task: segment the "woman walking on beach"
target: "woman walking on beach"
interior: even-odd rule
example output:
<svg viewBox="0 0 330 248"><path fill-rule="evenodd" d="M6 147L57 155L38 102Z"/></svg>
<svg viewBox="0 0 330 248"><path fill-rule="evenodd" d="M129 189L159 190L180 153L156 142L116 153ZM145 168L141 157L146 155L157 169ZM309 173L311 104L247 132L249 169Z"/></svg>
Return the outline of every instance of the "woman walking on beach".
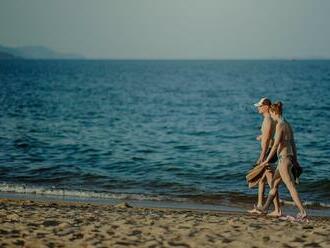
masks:
<svg viewBox="0 0 330 248"><path fill-rule="evenodd" d="M277 123L275 133L275 140L271 150L266 160L260 164L266 166L275 153L277 153L278 159L278 163L272 183L272 186L265 204L262 208L257 209L262 213L267 212L270 205L272 201L277 194L279 185L282 180L288 189L293 200L295 204L300 211L297 216L298 218L302 219L306 218L306 211L303 206L298 193L296 189L293 172L292 173L293 164L297 159L297 155L295 143L292 129L289 123L283 118L282 113L282 105L281 101L271 105L270 112L271 116Z"/></svg>

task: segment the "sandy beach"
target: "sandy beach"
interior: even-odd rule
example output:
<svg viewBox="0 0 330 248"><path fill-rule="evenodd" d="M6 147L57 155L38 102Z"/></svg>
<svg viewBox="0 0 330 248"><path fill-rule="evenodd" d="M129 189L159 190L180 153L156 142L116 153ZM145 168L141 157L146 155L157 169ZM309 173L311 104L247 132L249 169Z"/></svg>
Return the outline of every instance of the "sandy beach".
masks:
<svg viewBox="0 0 330 248"><path fill-rule="evenodd" d="M311 217L310 223L300 223L280 220L268 217L253 216L244 213L214 212L152 208L140 208L132 207L125 203L117 205L101 205L86 203L76 203L41 201L0 199L0 247L293 247L330 247L330 219L325 217Z"/></svg>

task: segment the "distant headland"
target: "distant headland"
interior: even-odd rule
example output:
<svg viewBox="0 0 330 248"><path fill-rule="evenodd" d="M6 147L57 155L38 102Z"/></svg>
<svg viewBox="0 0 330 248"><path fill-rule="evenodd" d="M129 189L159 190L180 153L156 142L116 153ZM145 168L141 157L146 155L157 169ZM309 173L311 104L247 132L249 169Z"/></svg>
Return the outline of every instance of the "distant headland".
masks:
<svg viewBox="0 0 330 248"><path fill-rule="evenodd" d="M1 60L8 59L84 59L84 56L76 54L66 53L62 53L46 47L42 46L30 46L12 47L0 45L0 58Z"/></svg>

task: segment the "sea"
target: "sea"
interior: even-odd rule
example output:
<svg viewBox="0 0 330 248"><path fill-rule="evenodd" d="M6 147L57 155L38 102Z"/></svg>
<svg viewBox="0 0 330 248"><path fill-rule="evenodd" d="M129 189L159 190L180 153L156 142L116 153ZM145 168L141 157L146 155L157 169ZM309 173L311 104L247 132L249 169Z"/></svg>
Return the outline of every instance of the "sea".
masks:
<svg viewBox="0 0 330 248"><path fill-rule="evenodd" d="M50 196L61 198L112 200L138 202L152 202L160 206L168 204L172 206L198 206L205 209L215 209L219 206L241 210L251 208L256 201L257 188L249 189L245 179L246 172L251 168L259 156L260 144L256 139L260 132L262 117L257 112L253 104L264 96L283 103L284 117L293 125L299 160L303 170L297 190L308 209L330 215L330 60L1 60L0 65L0 191L2 195L11 194L33 197ZM289 206L294 203L283 183L280 187L280 196L284 204Z"/></svg>

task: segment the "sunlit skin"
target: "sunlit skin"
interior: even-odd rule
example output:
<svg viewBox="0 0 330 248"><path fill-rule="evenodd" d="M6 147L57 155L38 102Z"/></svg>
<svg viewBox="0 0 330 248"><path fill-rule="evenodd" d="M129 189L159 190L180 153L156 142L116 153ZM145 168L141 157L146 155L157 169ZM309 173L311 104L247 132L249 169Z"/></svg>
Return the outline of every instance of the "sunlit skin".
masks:
<svg viewBox="0 0 330 248"><path fill-rule="evenodd" d="M271 202L277 194L279 185L283 181L288 189L293 200L300 212L300 217L306 217L306 211L303 206L298 193L296 189L295 183L291 173L291 169L292 163L290 156L283 156L283 158L279 160L278 168L278 173L275 173L270 192L267 201L264 206L258 209L261 213L265 213L268 209ZM284 141L284 137L289 137L293 140L293 132L291 126L287 123L281 122L282 116L278 114L271 110L270 112L272 119L277 122L275 140L271 150L266 160L261 163L261 165L267 165L272 157L278 150L285 153L286 145ZM296 147L293 141L292 145L293 155L293 159L297 159Z"/></svg>
<svg viewBox="0 0 330 248"><path fill-rule="evenodd" d="M257 140L261 142L261 150L260 155L256 163L259 164L265 160L268 147L272 138L272 124L269 120L270 115L269 111L270 107L267 105L262 105L258 107L258 113L264 116L264 120L262 134L256 137ZM261 208L263 205L263 201L266 181L271 188L271 185L274 173L271 169L267 169L258 184L258 195L257 208ZM280 206L279 198L278 193L273 201L275 209L268 215L275 216L281 216L282 212ZM256 213L256 208L252 209L247 212Z"/></svg>

